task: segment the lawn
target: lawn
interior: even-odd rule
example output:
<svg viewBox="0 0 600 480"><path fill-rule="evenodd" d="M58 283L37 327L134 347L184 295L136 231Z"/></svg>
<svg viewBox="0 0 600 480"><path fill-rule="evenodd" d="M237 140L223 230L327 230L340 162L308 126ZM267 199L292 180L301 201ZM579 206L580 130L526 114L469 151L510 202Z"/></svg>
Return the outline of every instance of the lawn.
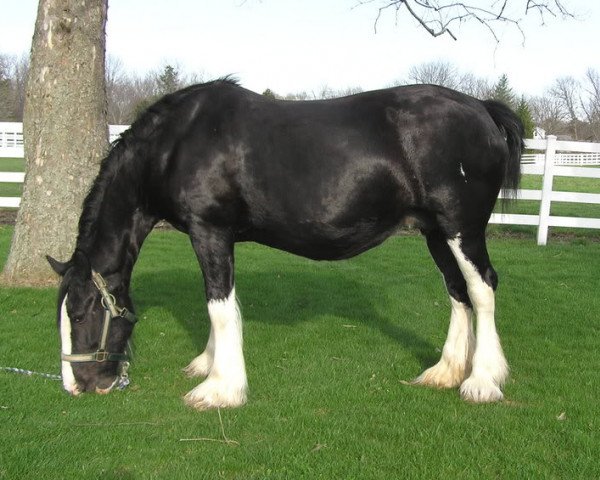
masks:
<svg viewBox="0 0 600 480"><path fill-rule="evenodd" d="M21 158L0 158L0 172L23 172L25 169L25 161ZM2 182L0 185L0 196L13 197L17 197L21 195L22 191L22 184L18 183L6 183Z"/></svg>
<svg viewBox="0 0 600 480"><path fill-rule="evenodd" d="M594 242L560 243L538 248L532 240L493 238L489 247L501 280L497 300L498 326L512 371L504 403L479 406L462 402L456 390L440 391L403 384L437 361L445 336L450 307L441 280L419 236L393 237L381 247L344 263L314 262L252 244L237 245L236 282L244 316L245 349L250 388L249 401L244 408L200 413L184 407L181 396L197 384L179 371L203 348L209 332L199 270L186 237L173 231L157 231L147 240L134 273L132 293L141 320L135 331L136 360L131 369L132 384L127 390L106 396L67 397L56 381L1 372L0 417L2 423L0 478L207 479L321 478L326 479L456 478L465 479L500 478L600 478L600 442L598 408L600 393L600 341L598 281L600 244ZM55 290L5 289L0 289L0 319L3 331L0 364L57 373L59 344L55 326ZM0 263L5 260L12 229L0 227Z"/></svg>
<svg viewBox="0 0 600 480"><path fill-rule="evenodd" d="M25 160L22 158L0 158L0 172L25 172Z"/></svg>

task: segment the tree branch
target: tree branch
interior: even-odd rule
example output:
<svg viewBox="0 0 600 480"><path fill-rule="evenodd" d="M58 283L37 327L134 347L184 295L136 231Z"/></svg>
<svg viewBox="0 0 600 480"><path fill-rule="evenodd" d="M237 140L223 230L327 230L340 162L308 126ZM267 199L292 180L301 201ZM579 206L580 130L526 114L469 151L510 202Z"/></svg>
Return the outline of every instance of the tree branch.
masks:
<svg viewBox="0 0 600 480"><path fill-rule="evenodd" d="M525 41L525 33L521 26L522 19L508 10L510 1L513 5L516 0L487 0L487 6L476 5L474 0L467 2L460 2L448 0L386 0L382 6L380 0L357 0L357 6L380 3L374 23L374 30L377 34L377 26L385 11L391 9L395 9L396 21L403 6L410 16L414 18L423 29L433 37L437 37L446 34L455 40L458 39L453 30L453 25L469 22L478 23L488 31L497 43L501 42L496 31L496 25L501 23L508 24L517 29ZM562 0L525 0L525 15L536 11L544 23L546 16L569 18L574 18L573 14L563 5Z"/></svg>

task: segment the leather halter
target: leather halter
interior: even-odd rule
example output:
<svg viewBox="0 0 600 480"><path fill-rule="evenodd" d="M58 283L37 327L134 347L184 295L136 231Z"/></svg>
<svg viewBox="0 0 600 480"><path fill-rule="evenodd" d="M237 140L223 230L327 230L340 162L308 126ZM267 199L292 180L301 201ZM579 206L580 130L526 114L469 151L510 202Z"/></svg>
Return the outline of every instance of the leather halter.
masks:
<svg viewBox="0 0 600 480"><path fill-rule="evenodd" d="M126 309L125 307L121 308L116 305L116 301L113 295L109 293L106 281L99 273L92 271L92 279L102 298L101 302L104 309L104 317L102 333L100 344L98 350L92 353L61 354L61 359L65 361L78 363L87 362L93 362L102 363L106 361L128 362L129 356L126 352L120 353L114 353L106 351L106 348L111 322L114 318L120 317L135 325L137 320L134 314Z"/></svg>

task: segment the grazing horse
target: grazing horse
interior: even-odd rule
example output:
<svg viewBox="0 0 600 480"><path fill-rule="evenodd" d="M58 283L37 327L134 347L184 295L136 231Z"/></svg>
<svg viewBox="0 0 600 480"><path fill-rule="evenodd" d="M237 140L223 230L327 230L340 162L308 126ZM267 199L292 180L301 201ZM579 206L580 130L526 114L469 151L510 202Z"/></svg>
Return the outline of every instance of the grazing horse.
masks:
<svg viewBox="0 0 600 480"><path fill-rule="evenodd" d="M126 349L135 321L129 289L132 270L144 239L161 218L188 234L202 270L211 329L205 350L184 369L189 376L207 377L184 397L187 404L198 409L239 406L246 402L247 382L242 345L242 320L236 300L234 280L234 243L249 240L317 260L347 259L378 245L405 223L416 225L424 235L432 256L443 275L452 306L448 336L439 362L417 377L415 383L438 387L460 387L461 397L472 402L499 401L508 369L495 326L494 307L497 278L486 249L485 229L501 188L513 195L519 183L524 127L512 111L501 103L476 99L453 90L431 85L402 86L323 101L279 101L248 91L227 78L170 93L153 105L113 144L84 203L75 251L66 264L47 258L55 271L63 277L59 290L58 319L62 348L62 375L64 388L73 395L86 391L107 392L119 384L118 366L127 360ZM473 332L472 313L477 317L477 336Z"/></svg>

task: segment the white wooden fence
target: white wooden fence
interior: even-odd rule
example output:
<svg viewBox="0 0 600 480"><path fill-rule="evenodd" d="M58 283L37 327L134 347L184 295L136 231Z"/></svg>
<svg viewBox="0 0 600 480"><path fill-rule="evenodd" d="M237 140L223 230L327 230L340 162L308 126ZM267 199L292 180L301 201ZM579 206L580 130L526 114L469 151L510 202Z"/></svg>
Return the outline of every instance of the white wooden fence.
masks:
<svg viewBox="0 0 600 480"><path fill-rule="evenodd" d="M23 158L24 156L23 130L22 123L18 122L0 122L0 158ZM130 126L128 125L109 125L109 141L112 142L117 139L120 134Z"/></svg>
<svg viewBox="0 0 600 480"><path fill-rule="evenodd" d="M539 245L546 245L550 227L563 227L600 229L600 218L587 218L550 216L550 207L552 202L562 202L600 204L600 194L587 193L562 192L553 190L553 179L557 176L582 177L600 179L600 168L592 168L588 165L600 165L600 144L594 143L557 141L556 136L549 136L545 139L529 139L525 141L528 149L541 151L541 153L523 155L521 169L524 174L543 175L543 190L519 190L517 198L523 200L535 200L540 201L539 215L509 214L493 214L489 223L537 226L537 241ZM0 157L23 158L23 146L22 123L0 123ZM24 173L0 173L0 182L23 183ZM0 207L18 208L21 199L17 197L0 197ZM109 129L111 142L129 126L117 125L110 125ZM571 165L582 165L577 167Z"/></svg>
<svg viewBox="0 0 600 480"><path fill-rule="evenodd" d="M550 135L545 139L529 139L525 141L527 149L544 151L542 162L528 163L522 163L521 170L523 174L543 175L543 181L542 190L531 190L523 189L518 191L517 198L523 200L536 200L540 201L539 215L509 214L493 214L489 223L520 225L530 225L537 226L537 245L546 245L549 227L563 227L600 229L600 218L592 218L550 216L551 202L564 202L594 204L600 204L600 194L586 193L562 192L553 190L553 181L556 176L593 178L600 179L600 168L564 166L556 164L561 161L561 157L566 158L571 164L575 158L584 159L588 157L580 154L593 154L589 157L597 157L600 152L600 144L594 143L557 141L556 136ZM557 150L564 152L579 152L579 155L562 153L557 154ZM579 164L589 165L588 161Z"/></svg>
<svg viewBox="0 0 600 480"><path fill-rule="evenodd" d="M13 158L22 158L24 155L24 148L22 128L22 123L18 122L0 122L0 158L4 157Z"/></svg>
<svg viewBox="0 0 600 480"><path fill-rule="evenodd" d="M555 153L555 165L561 165L565 166L570 165L582 166L589 165L600 165L600 153L596 152L592 152L588 153ZM534 164L543 165L545 160L545 153L536 153L534 154L523 154L521 158L521 164ZM577 142L578 146L581 142Z"/></svg>

